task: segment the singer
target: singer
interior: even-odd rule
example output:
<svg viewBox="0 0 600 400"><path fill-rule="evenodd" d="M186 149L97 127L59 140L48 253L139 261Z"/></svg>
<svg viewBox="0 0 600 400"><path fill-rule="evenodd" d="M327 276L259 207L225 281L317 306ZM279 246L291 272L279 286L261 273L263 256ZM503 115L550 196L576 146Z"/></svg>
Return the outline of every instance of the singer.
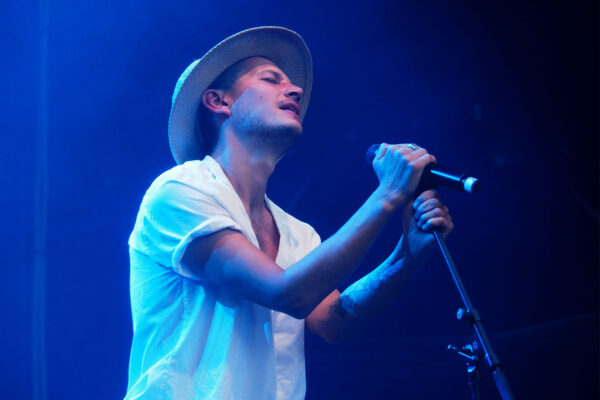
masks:
<svg viewBox="0 0 600 400"><path fill-rule="evenodd" d="M266 196L267 182L277 163L302 135L302 121L308 105L312 83L312 59L303 39L295 32L279 27L262 27L245 30L222 41L183 72L175 87L169 124L169 137L172 153L178 165L159 176L145 193L129 242L131 267L131 303L134 327L126 399L303 399L305 395L304 328L334 344L353 334L389 302L435 247L432 230L446 235L453 230L452 218L434 191L415 193L424 169L436 158L415 144L381 145L372 163L380 184L364 203L336 233L323 242L313 228L283 211ZM402 211L405 230L395 249L382 264L341 293L335 288L353 271L393 214Z"/></svg>

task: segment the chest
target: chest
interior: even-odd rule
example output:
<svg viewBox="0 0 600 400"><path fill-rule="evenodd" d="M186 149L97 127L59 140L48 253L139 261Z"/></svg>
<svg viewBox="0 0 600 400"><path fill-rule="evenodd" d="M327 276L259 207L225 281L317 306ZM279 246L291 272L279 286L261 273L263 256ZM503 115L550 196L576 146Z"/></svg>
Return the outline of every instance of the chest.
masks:
<svg viewBox="0 0 600 400"><path fill-rule="evenodd" d="M260 216L250 218L252 226L262 252L266 254L274 261L276 259L279 247L280 235L273 217L271 213L266 209L265 212Z"/></svg>

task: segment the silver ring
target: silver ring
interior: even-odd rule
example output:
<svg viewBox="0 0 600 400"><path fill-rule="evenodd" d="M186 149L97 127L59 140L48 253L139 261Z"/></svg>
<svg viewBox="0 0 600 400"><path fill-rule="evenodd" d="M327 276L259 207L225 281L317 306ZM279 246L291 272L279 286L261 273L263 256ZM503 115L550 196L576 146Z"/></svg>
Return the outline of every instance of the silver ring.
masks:
<svg viewBox="0 0 600 400"><path fill-rule="evenodd" d="M417 146L413 144L408 144L407 147L412 150L415 151L419 149L419 146Z"/></svg>

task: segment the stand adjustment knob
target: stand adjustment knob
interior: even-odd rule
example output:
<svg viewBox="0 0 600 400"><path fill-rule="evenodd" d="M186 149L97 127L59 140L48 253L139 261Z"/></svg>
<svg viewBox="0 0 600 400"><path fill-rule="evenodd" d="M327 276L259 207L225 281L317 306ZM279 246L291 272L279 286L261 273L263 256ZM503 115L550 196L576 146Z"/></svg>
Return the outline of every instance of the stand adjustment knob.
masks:
<svg viewBox="0 0 600 400"><path fill-rule="evenodd" d="M471 311L467 311L463 308L459 308L456 314L456 318L459 320L465 320L471 323L474 323L482 321L481 320L477 310L473 309Z"/></svg>

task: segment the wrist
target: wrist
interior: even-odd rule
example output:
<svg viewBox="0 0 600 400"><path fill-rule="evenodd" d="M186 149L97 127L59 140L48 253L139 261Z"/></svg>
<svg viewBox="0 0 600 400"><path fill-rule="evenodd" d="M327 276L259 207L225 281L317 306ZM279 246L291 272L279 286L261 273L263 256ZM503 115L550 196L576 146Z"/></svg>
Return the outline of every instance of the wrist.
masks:
<svg viewBox="0 0 600 400"><path fill-rule="evenodd" d="M385 189L381 185L377 187L374 193L375 197L381 202L383 208L388 211L395 211L399 208L403 206L408 200L407 196L402 193L395 193Z"/></svg>
<svg viewBox="0 0 600 400"><path fill-rule="evenodd" d="M424 257L418 255L412 254L409 248L406 237L407 236L403 235L400 240L396 248L393 252L388 259L389 262L401 271L406 273L411 274L423 264L425 260Z"/></svg>

